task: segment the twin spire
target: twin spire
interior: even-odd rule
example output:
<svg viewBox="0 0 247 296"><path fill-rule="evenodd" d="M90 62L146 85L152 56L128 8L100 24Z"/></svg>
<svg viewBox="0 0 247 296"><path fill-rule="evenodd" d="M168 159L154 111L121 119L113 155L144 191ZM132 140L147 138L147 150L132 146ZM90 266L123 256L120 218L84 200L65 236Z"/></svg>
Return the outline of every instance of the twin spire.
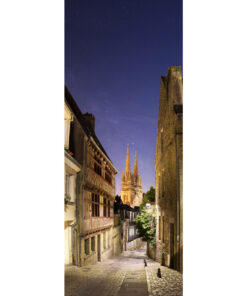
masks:
<svg viewBox="0 0 247 296"><path fill-rule="evenodd" d="M135 152L135 156L134 169L134 175L137 176L138 176L138 170L137 157L137 152Z"/></svg>
<svg viewBox="0 0 247 296"><path fill-rule="evenodd" d="M129 154L129 146L127 146L127 150L126 163L125 174L127 175L131 175L130 163Z"/></svg>
<svg viewBox="0 0 247 296"><path fill-rule="evenodd" d="M130 163L129 152L129 146L127 146L127 150L126 163L125 173L126 177L128 174L130 177L131 173ZM138 176L138 167L137 158L137 154L135 151L135 156L134 169L134 173L133 171L134 176Z"/></svg>

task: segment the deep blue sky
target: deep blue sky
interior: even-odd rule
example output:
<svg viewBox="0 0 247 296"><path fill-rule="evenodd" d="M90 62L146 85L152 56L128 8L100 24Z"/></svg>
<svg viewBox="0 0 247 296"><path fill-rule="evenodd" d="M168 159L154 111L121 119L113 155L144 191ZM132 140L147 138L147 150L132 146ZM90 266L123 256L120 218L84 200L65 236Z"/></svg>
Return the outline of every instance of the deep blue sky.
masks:
<svg viewBox="0 0 247 296"><path fill-rule="evenodd" d="M172 65L182 65L182 0L177 0L65 0L65 83L84 114L86 112L95 114L96 120L96 134L119 172L116 179L116 193L120 194L121 176L125 168L126 150L128 143L130 148L131 169L133 170L134 162L134 152L137 151L139 171L143 181L143 192L147 191L151 185L155 186L155 170L154 166L160 83L160 76L166 75L168 67Z"/></svg>

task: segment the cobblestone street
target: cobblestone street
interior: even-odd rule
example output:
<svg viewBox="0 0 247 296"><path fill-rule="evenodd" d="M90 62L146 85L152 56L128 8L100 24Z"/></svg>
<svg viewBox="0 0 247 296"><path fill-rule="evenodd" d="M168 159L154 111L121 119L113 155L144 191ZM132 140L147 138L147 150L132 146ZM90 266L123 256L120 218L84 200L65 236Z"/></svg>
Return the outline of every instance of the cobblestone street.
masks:
<svg viewBox="0 0 247 296"><path fill-rule="evenodd" d="M95 264L84 267L69 266L65 267L65 296L125 296L177 296L182 296L182 275L178 272L162 266L158 263L152 260L147 258L145 249L141 249L139 250L123 252L119 257ZM158 266L161 270L162 278L157 278L157 272ZM144 258L147 262L147 267L144 267Z"/></svg>

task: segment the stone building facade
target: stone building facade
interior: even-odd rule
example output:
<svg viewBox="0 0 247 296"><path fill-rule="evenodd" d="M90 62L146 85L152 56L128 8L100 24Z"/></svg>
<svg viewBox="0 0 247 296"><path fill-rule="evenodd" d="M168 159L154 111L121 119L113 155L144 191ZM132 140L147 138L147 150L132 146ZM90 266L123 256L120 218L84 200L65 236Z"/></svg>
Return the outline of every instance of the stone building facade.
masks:
<svg viewBox="0 0 247 296"><path fill-rule="evenodd" d="M155 163L156 205L157 209L156 238L156 258L161 264L177 270L183 272L183 205L182 194L183 170L182 165L183 151L182 132L183 118L183 86L181 68L180 66L169 67L167 76L161 77L160 91L159 112L156 145Z"/></svg>
<svg viewBox="0 0 247 296"><path fill-rule="evenodd" d="M77 257L76 250L76 242L77 238L74 231L74 227L76 223L76 206L78 187L78 183L82 166L73 156L73 154L70 150L70 141L69 141L71 134L70 126L74 120L74 115L72 111L65 102L64 109L64 133L65 131L64 140L64 149L65 147L64 156L65 167L64 170L64 186L65 184L64 193L64 199L65 203L64 208L64 252L65 256L64 260L65 264L76 264Z"/></svg>
<svg viewBox="0 0 247 296"><path fill-rule="evenodd" d="M134 170L133 175L131 172L129 154L129 147L127 147L126 166L125 171L122 175L121 182L121 196L123 203L128 205L132 207L138 206L141 204L143 196L142 183L142 181L138 171L137 155L135 152L135 157Z"/></svg>
<svg viewBox="0 0 247 296"><path fill-rule="evenodd" d="M76 218L74 225L74 232L76 237L75 248L77 256L76 264L80 266L95 263L110 257L112 254L112 230L114 222L114 217L113 208L115 193L115 177L117 171L100 142L95 133L95 119L93 115L87 113L83 114L66 87L65 92L65 102L73 114L74 119L70 124L70 135L69 139L70 147L70 153L72 153L74 158L81 166L81 170L77 180Z"/></svg>
<svg viewBox="0 0 247 296"><path fill-rule="evenodd" d="M113 256L119 256L123 251L123 224L122 222L119 214L114 212L114 225L112 233L112 249Z"/></svg>

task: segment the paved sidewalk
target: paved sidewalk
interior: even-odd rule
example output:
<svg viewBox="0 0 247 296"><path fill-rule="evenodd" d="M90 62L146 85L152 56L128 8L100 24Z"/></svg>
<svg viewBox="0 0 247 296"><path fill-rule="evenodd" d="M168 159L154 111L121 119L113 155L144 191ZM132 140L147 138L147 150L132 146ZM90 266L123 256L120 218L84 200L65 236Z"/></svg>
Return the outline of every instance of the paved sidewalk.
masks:
<svg viewBox="0 0 247 296"><path fill-rule="evenodd" d="M65 268L65 296L99 296L97 295L106 296L116 296L116 294L119 289L120 288L126 272L117 266L115 260L109 260L106 262L98 263L94 265L90 265L85 267L81 267L70 266Z"/></svg>
<svg viewBox="0 0 247 296"><path fill-rule="evenodd" d="M69 266L65 267L65 296L149 296L182 296L182 275L175 271L162 266L158 263L148 258L145 254L145 247L139 250L123 252L119 257L110 259L106 261L95 264L82 267ZM161 279L157 277L157 267L161 268L162 277ZM147 267L144 267L144 259L147 259Z"/></svg>
<svg viewBox="0 0 247 296"><path fill-rule="evenodd" d="M159 263L149 259L148 258L147 263L146 271L149 290L149 296L182 296L183 294L183 278L182 274L174 270L160 265ZM160 268L162 277L161 278L157 277L158 268Z"/></svg>

